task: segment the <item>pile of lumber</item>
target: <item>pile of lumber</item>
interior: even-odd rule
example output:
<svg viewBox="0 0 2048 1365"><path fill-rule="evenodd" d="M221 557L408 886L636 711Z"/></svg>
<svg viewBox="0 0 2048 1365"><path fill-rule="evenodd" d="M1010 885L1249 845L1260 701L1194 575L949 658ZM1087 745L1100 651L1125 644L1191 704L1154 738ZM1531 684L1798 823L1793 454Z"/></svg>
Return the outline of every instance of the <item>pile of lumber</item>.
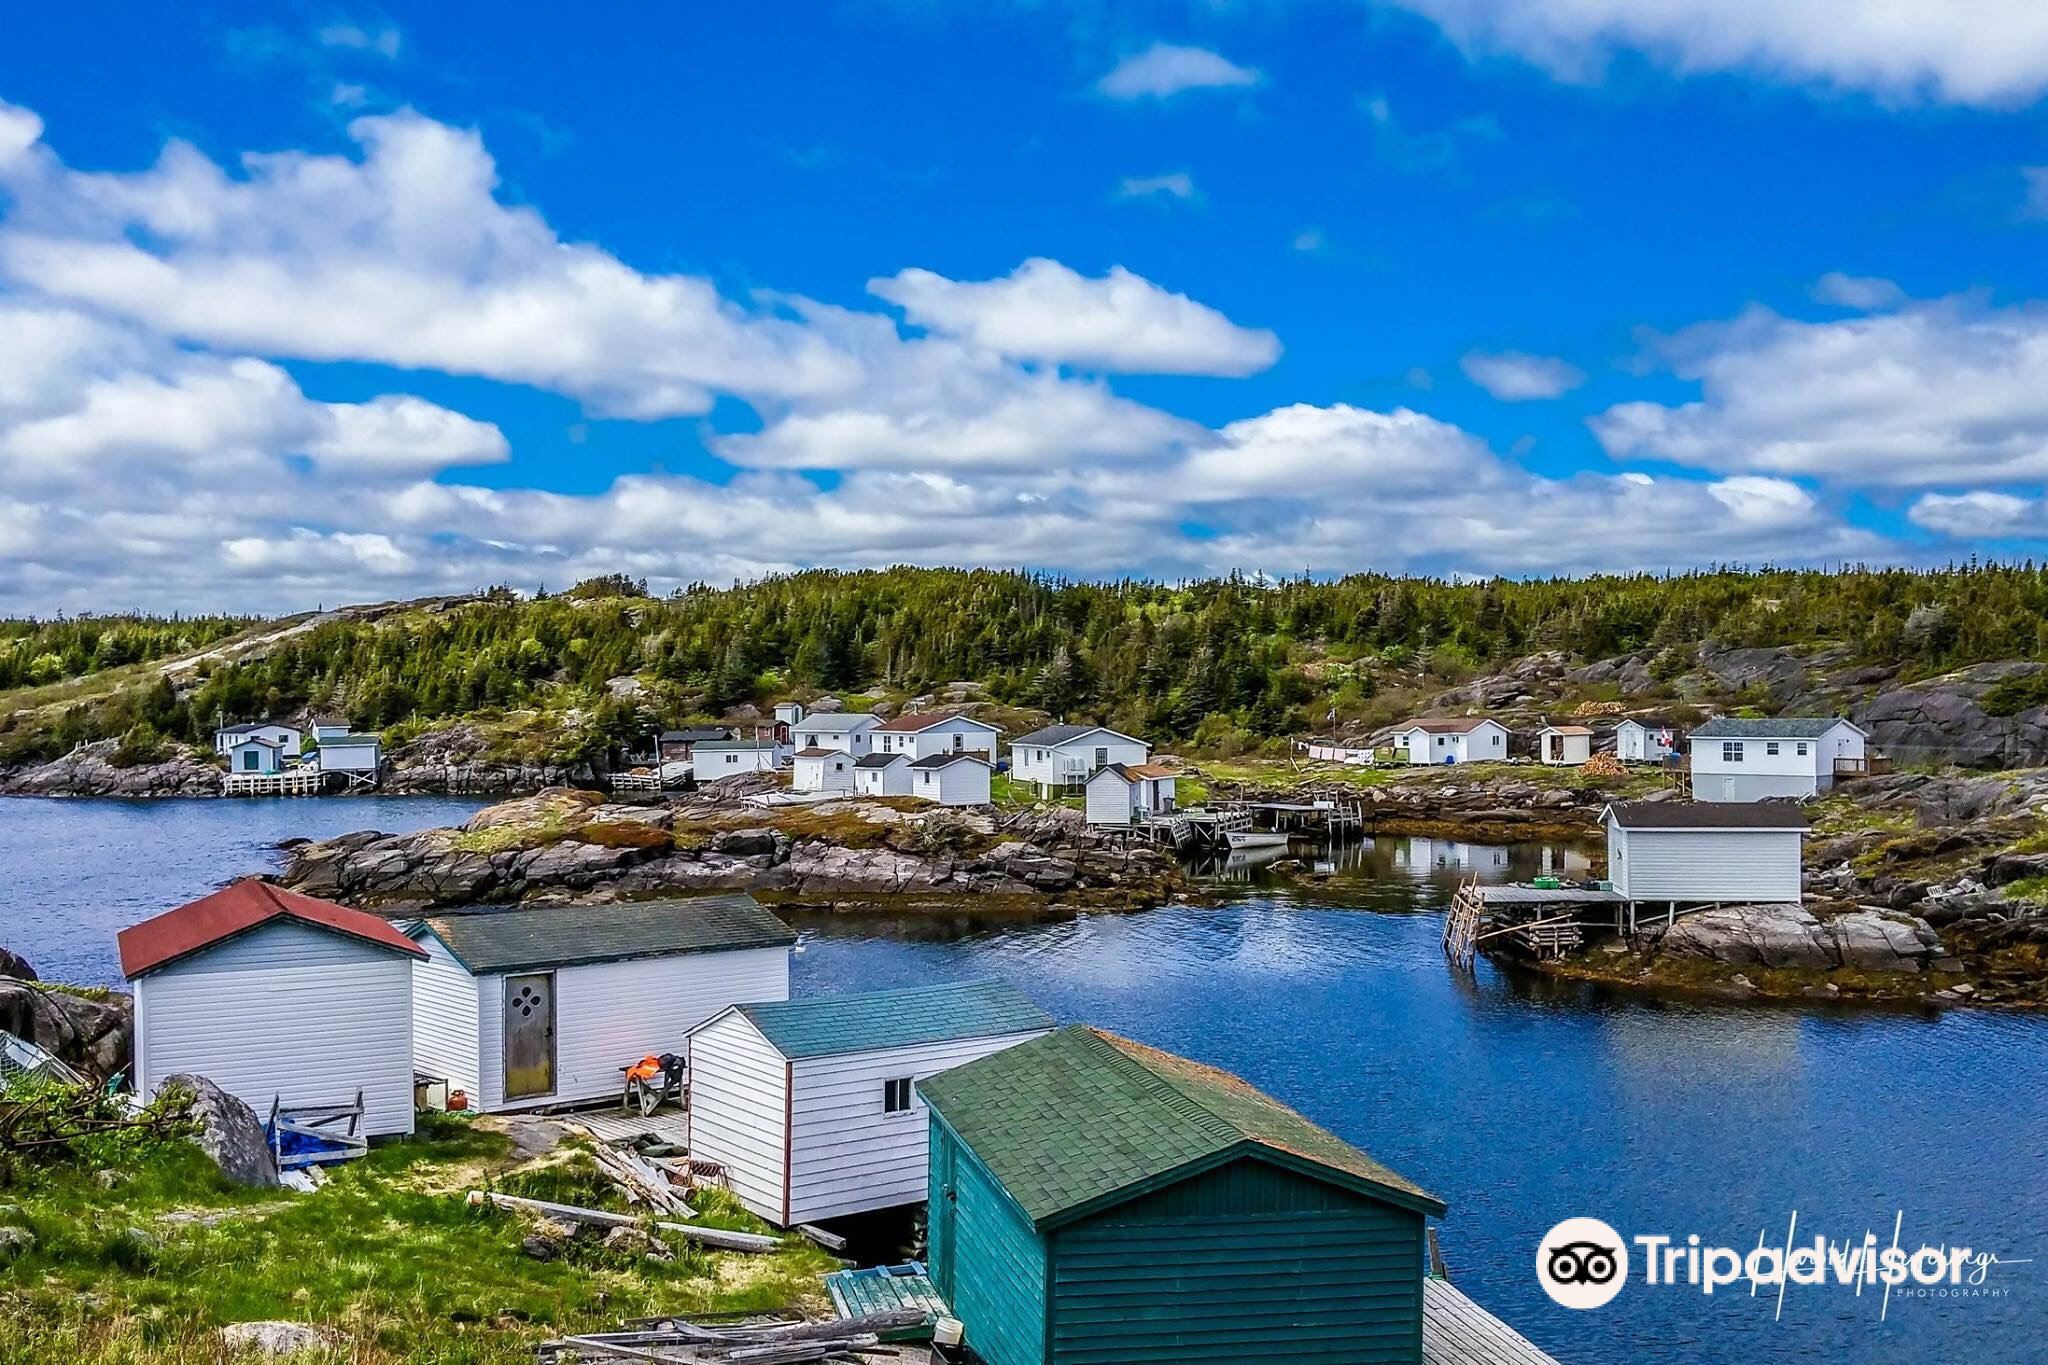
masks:
<svg viewBox="0 0 2048 1365"><path fill-rule="evenodd" d="M881 1335L923 1322L925 1314L915 1308L822 1322L772 1322L708 1327L677 1319L642 1322L622 1331L566 1336L541 1343L537 1349L541 1365L562 1365L575 1361L657 1362L661 1365L808 1365L812 1362L854 1362L884 1358L895 1353L880 1344Z"/></svg>
<svg viewBox="0 0 2048 1365"><path fill-rule="evenodd" d="M628 1203L643 1205L656 1212L688 1217L695 1216L684 1196L686 1191L677 1188L672 1178L674 1171L666 1159L644 1157L628 1148L595 1143L590 1152L597 1165L618 1187Z"/></svg>
<svg viewBox="0 0 2048 1365"><path fill-rule="evenodd" d="M1586 775L1606 779L1619 779L1627 777L1627 769L1612 753L1595 753L1579 770Z"/></svg>
<svg viewBox="0 0 2048 1365"><path fill-rule="evenodd" d="M639 1216L502 1194L493 1191L471 1190L466 1196L472 1207L487 1204L500 1208L566 1223L610 1228L621 1227L650 1228L660 1233L668 1233L707 1247L758 1254L775 1251L781 1243L775 1237L711 1227L693 1223L645 1220ZM693 1216L685 1205L684 1216Z"/></svg>

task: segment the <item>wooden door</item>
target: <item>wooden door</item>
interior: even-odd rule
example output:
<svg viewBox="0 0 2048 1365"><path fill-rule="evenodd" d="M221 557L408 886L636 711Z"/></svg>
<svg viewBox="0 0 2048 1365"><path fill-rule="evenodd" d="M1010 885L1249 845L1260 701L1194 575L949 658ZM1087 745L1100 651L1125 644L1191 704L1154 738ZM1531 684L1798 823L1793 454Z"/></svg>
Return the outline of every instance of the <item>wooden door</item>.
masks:
<svg viewBox="0 0 2048 1365"><path fill-rule="evenodd" d="M551 973L508 976L504 981L505 999L503 1034L504 1096L507 1100L551 1095L555 1087L555 981Z"/></svg>

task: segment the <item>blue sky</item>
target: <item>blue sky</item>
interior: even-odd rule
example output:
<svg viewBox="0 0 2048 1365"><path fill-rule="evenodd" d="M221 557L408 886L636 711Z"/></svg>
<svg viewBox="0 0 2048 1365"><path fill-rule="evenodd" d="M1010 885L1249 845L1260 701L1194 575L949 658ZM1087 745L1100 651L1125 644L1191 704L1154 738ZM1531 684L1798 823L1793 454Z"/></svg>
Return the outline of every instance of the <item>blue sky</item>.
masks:
<svg viewBox="0 0 2048 1365"><path fill-rule="evenodd" d="M2048 171L2048 14L2012 0L1920 15L1834 0L1771 9L1682 0L950 5L903 3L687 8L567 19L555 8L199 6L178 17L87 4L19 21L0 57L0 609L281 608L506 581L527 588L617 567L667 586L821 564L994 563L1082 574L1387 570L1535 574L1749 562L1921 561L2037 551L2048 462Z"/></svg>

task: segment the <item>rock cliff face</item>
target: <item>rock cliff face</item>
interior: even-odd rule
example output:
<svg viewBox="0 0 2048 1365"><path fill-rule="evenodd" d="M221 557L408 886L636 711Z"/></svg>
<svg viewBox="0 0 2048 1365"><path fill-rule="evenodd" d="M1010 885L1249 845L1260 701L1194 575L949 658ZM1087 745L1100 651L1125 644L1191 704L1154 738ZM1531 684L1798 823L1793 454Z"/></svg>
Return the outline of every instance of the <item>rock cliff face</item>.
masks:
<svg viewBox="0 0 2048 1365"><path fill-rule="evenodd" d="M106 740L83 746L56 760L0 775L0 793L26 795L152 797L221 795L223 769L198 751L182 750L177 757L164 762L117 768L110 760L119 742Z"/></svg>
<svg viewBox="0 0 2048 1365"><path fill-rule="evenodd" d="M291 849L282 883L304 893L371 907L440 907L480 903L661 896L723 889L783 893L797 901L826 904L910 893L1082 898L1094 903L1150 904L1164 899L1182 884L1176 864L1151 848L1118 849L1068 815L994 817L857 800L765 811L692 802L633 805L607 804L593 794L557 789L481 811L465 827L402 835L362 832Z"/></svg>
<svg viewBox="0 0 2048 1365"><path fill-rule="evenodd" d="M81 995L29 979L0 975L0 1030L29 1040L80 1071L101 1079L130 1070L133 1040L132 998L123 994Z"/></svg>
<svg viewBox="0 0 2048 1365"><path fill-rule="evenodd" d="M1716 907L1681 918L1655 941L1656 951L1673 956L1705 959L1738 967L1799 968L1826 970L1845 967L1869 971L1920 971L1945 958L1938 934L1925 921L1906 914L1862 909L1822 919L1797 904Z"/></svg>

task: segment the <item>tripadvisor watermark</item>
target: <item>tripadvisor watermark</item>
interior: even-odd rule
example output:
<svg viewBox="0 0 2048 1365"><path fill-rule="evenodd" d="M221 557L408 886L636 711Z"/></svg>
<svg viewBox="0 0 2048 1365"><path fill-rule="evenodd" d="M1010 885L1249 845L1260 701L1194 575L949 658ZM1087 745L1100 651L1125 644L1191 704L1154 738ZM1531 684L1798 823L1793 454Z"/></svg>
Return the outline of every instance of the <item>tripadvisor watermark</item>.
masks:
<svg viewBox="0 0 2048 1365"><path fill-rule="evenodd" d="M2004 1268L2030 1264L2032 1260L1949 1243L1907 1245L1903 1211L1897 1212L1888 1242L1871 1229L1852 1239L1800 1234L1798 1213L1793 1211L1781 1239L1760 1228L1754 1245L1746 1248L1712 1244L1697 1234L1638 1233L1626 1238L1605 1222L1587 1217L1569 1218L1553 1227L1539 1243L1536 1255L1537 1278L1553 1302L1577 1310L1593 1310L1613 1300L1633 1277L1645 1289L1697 1292L1707 1296L1731 1292L1776 1298L1774 1316L1781 1316L1790 1289L1826 1287L1879 1299L1878 1317L1884 1321L1893 1297L1960 1300L2009 1297L2013 1290Z"/></svg>

